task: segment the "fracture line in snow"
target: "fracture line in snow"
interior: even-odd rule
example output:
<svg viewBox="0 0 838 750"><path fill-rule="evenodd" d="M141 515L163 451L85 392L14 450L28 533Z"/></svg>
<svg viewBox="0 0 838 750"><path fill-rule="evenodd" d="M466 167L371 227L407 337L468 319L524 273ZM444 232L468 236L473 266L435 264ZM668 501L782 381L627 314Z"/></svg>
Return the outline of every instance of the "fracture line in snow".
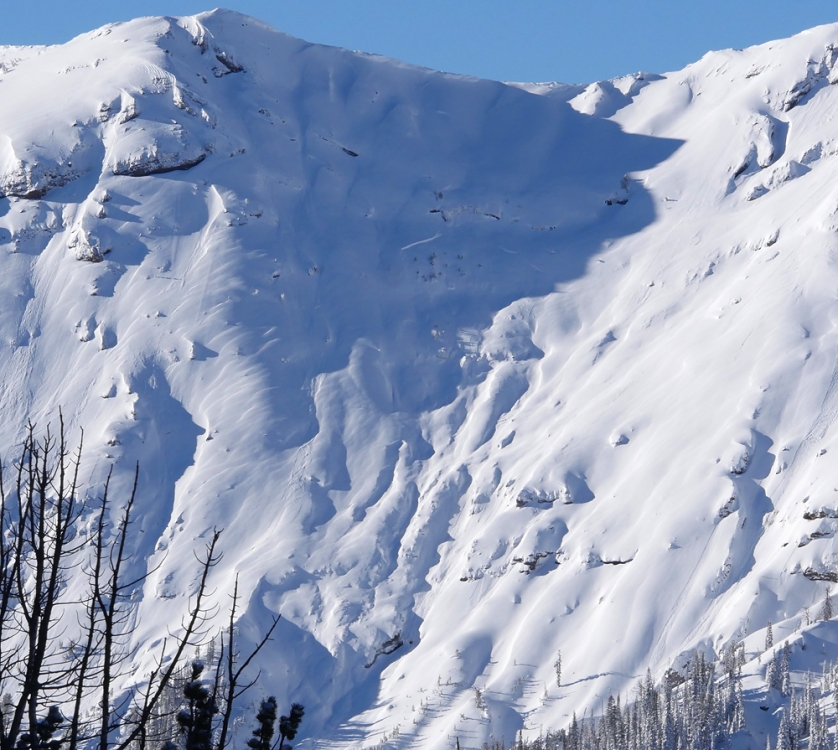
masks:
<svg viewBox="0 0 838 750"><path fill-rule="evenodd" d="M409 249L413 247L431 242L441 237L441 233L438 233L432 237L415 242L407 245L401 248L402 251Z"/></svg>

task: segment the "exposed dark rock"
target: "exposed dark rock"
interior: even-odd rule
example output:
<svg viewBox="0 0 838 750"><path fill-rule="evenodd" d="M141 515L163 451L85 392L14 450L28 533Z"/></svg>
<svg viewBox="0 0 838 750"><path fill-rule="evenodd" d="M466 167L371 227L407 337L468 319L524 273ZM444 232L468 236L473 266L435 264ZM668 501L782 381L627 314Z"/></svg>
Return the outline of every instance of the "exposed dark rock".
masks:
<svg viewBox="0 0 838 750"><path fill-rule="evenodd" d="M114 164L113 171L114 175L133 176L146 176L171 172L188 170L204 161L206 157L206 153L202 153L197 156L192 158L186 158L172 163L156 160L149 160Z"/></svg>
<svg viewBox="0 0 838 750"><path fill-rule="evenodd" d="M243 72L244 68L233 60L222 50L216 50L216 58L226 69L226 71L216 71L216 77L220 77L227 74Z"/></svg>
<svg viewBox="0 0 838 750"><path fill-rule="evenodd" d="M528 574L534 571L538 565L540 561L550 557L554 555L554 552L535 552L525 558L521 557L514 557L512 562L522 564L524 568L520 571Z"/></svg>
<svg viewBox="0 0 838 750"><path fill-rule="evenodd" d="M808 579L814 581L819 581L838 582L838 572L824 571L819 571L810 567L803 571L803 575Z"/></svg>
<svg viewBox="0 0 838 750"><path fill-rule="evenodd" d="M404 645L404 641L401 636L401 632L397 632L393 637L387 640L377 649L372 661L365 665L365 668L369 668L374 665L379 656L391 654Z"/></svg>
<svg viewBox="0 0 838 750"><path fill-rule="evenodd" d="M804 512L803 517L806 520L817 520L825 518L838 518L838 510L827 508L820 508L816 510Z"/></svg>

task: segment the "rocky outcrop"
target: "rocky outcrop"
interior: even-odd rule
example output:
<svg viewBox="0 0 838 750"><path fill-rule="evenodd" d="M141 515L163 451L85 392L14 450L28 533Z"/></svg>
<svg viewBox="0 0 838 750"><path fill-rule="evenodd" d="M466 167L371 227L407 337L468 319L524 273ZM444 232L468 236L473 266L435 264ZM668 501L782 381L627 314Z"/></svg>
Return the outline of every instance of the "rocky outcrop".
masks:
<svg viewBox="0 0 838 750"><path fill-rule="evenodd" d="M104 247L98 237L83 229L79 229L74 231L68 242L68 248L74 251L75 256L78 260L97 263L102 261L105 255L110 251L111 247Z"/></svg>
<svg viewBox="0 0 838 750"><path fill-rule="evenodd" d="M163 124L135 120L122 129L111 151L109 162L110 171L116 175L139 177L189 169L201 163L207 157L207 151L181 124Z"/></svg>
<svg viewBox="0 0 838 750"><path fill-rule="evenodd" d="M93 142L85 142L80 134L72 134L71 145L48 150L34 144L10 145L4 154L0 153L0 198L11 197L30 199L38 199L44 197L49 191L63 186L90 171L95 165Z"/></svg>
<svg viewBox="0 0 838 750"><path fill-rule="evenodd" d="M364 666L367 668L371 668L375 663L379 656L391 654L400 648L404 645L404 641L401 636L401 632L397 632L392 638L388 639L378 647L372 660Z"/></svg>
<svg viewBox="0 0 838 750"><path fill-rule="evenodd" d="M809 567L803 571L803 576L810 580L817 581L838 582L838 572L836 572L825 570L817 570L811 567Z"/></svg>

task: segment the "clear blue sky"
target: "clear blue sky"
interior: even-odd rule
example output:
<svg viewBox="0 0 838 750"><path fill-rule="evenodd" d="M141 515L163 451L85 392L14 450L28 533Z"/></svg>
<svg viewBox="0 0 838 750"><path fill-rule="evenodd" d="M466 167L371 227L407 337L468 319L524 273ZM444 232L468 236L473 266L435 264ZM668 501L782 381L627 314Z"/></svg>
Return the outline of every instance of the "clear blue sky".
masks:
<svg viewBox="0 0 838 750"><path fill-rule="evenodd" d="M838 3L833 0L664 0L587 0L228 0L224 6L262 19L288 33L311 41L374 52L432 68L504 80L586 82L643 70L659 73L680 68L712 49L743 47L790 35L816 25L838 22ZM55 44L111 21L125 20L142 15L184 15L209 9L215 0L29 0L0 0L0 44Z"/></svg>

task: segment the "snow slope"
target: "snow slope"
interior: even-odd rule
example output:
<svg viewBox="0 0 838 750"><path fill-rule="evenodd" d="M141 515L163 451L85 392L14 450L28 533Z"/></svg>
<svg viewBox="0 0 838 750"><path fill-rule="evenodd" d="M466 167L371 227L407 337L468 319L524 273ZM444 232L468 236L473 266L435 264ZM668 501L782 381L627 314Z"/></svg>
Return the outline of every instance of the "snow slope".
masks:
<svg viewBox="0 0 838 750"><path fill-rule="evenodd" d="M838 181L838 24L749 50L712 53L679 73L627 77L586 87L510 85L436 73L372 56L303 43L235 12L215 11L190 18L153 18L109 26L55 48L0 48L0 327L0 441L10 456L28 415L43 425L62 408L73 428L83 427L92 487L114 463L118 489L126 490L137 459L142 473L137 568L159 565L145 586L137 636L153 644L186 606L194 569L193 550L213 527L223 528L224 559L213 575L222 606L238 572L248 605L241 632L251 638L274 612L284 616L262 675L264 689L305 703L307 744L449 747L456 735L464 747L564 725L572 711L597 711L609 691L626 691L649 667L657 678L696 647L717 655L731 639L743 639L755 660L770 619L777 639L806 637L806 607L815 612L829 579L838 581L838 472L832 467L838 411ZM816 635L825 658L838 656L831 628L821 624ZM562 650L563 687L556 687L553 662Z"/></svg>

